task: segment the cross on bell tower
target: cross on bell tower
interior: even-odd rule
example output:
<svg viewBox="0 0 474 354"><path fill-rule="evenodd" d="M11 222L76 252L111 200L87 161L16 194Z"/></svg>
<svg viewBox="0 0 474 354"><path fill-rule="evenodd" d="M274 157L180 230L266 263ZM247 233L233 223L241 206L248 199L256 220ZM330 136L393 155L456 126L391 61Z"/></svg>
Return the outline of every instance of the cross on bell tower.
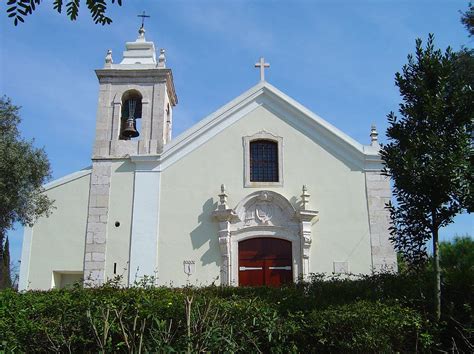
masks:
<svg viewBox="0 0 474 354"><path fill-rule="evenodd" d="M150 16L145 14L145 11L142 11L144 12L140 15L137 15L137 17L141 17L142 19L141 27L140 27L138 31L139 33L139 38L143 40L145 40L144 36L145 34L144 24L145 18L150 18Z"/></svg>
<svg viewBox="0 0 474 354"><path fill-rule="evenodd" d="M265 63L265 59L262 57L261 57L258 63L255 64L256 69L257 68L260 68L260 81L265 81L265 68L269 68L270 66L270 64L269 63Z"/></svg>
<svg viewBox="0 0 474 354"><path fill-rule="evenodd" d="M141 29L142 28L144 28L144 24L145 18L150 18L151 16L145 14L145 11L142 11L144 12L140 15L137 15L137 17L141 17L142 19Z"/></svg>

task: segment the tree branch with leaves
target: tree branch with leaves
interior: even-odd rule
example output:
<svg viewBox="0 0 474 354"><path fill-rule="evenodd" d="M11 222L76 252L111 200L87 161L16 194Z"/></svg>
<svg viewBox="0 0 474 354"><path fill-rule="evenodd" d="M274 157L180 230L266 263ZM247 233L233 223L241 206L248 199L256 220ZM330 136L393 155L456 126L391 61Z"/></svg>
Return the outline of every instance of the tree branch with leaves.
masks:
<svg viewBox="0 0 474 354"><path fill-rule="evenodd" d="M32 226L38 217L50 215L53 202L44 193L43 185L50 177L50 166L45 151L33 146L33 142L22 139L19 133L18 126L21 120L19 114L19 107L13 105L9 99L1 96L0 101L0 247L0 265L4 264L4 258L9 252L6 240L6 232L13 227L14 223L19 222L24 225ZM9 275L3 266L0 270L0 288L7 286Z"/></svg>
<svg viewBox="0 0 474 354"><path fill-rule="evenodd" d="M83 1L79 0L73 0L65 2L62 0L53 0L53 9L57 11L60 15L65 8L68 19L72 21L77 20L79 13L80 7L84 2L95 24L107 25L112 23L112 19L105 14L108 6L108 1L104 0L87 0ZM13 22L16 27L20 23L24 22L24 18L32 14L37 8L40 5L45 1L42 0L8 0L7 6L7 11L8 17L13 19ZM110 0L110 4L116 4L120 7L122 4L122 0Z"/></svg>
<svg viewBox="0 0 474 354"><path fill-rule="evenodd" d="M468 6L468 8L465 12L461 12L462 16L461 17L461 22L469 32L469 37L474 36L474 6L471 1Z"/></svg>

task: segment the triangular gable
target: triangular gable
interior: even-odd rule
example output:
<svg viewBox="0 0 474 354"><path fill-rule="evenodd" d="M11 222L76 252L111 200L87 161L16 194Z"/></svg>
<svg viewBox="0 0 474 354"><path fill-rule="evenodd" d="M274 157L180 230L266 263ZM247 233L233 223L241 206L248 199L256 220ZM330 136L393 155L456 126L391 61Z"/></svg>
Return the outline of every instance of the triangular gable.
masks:
<svg viewBox="0 0 474 354"><path fill-rule="evenodd" d="M292 123L306 133L319 133L319 139L323 136L327 143L336 146L340 156L348 156L362 162L365 169L373 169L380 170L381 162L377 147L362 145L340 130L270 84L264 81L259 83L217 110L172 140L169 144L165 145L164 150L160 157L161 170L177 161L206 142L226 128L242 118L255 109L262 106L281 116L290 117ZM133 156L132 160L141 160L140 156Z"/></svg>

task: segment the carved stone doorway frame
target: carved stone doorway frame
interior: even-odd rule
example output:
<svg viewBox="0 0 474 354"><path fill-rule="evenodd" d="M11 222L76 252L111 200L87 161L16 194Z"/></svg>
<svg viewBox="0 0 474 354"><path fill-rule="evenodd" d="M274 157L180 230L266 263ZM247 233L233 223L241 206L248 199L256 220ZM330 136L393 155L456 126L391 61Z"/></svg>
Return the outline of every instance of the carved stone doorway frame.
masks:
<svg viewBox="0 0 474 354"><path fill-rule="evenodd" d="M256 191L244 197L234 209L227 208L227 195L222 184L218 209L213 213L213 217L218 221L218 236L221 255L221 285L237 286L239 282L238 275L238 245L240 241L258 237L268 237L284 239L291 242L292 246L293 280L307 279L309 271L312 224L318 220L318 211L306 210L309 195L303 187L303 204L297 211L285 197L275 192L266 190Z"/></svg>

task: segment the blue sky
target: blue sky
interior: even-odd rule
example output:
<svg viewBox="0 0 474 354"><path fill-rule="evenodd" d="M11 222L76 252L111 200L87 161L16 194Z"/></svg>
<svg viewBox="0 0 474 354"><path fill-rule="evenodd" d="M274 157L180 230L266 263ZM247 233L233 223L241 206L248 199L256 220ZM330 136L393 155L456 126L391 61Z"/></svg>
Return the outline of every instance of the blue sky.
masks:
<svg viewBox="0 0 474 354"><path fill-rule="evenodd" d="M294 1L240 1L235 0L191 1L172 0L168 1L123 0L123 7L110 6L109 13L115 22L108 26L94 25L85 8L81 9L79 20L72 22L52 10L51 1L45 1L26 22L15 28L5 14L6 1L0 3L0 93L9 96L21 109L23 136L35 140L35 146L46 148L55 179L90 165L98 95L98 84L93 70L102 67L107 49L112 49L115 62L120 62L125 42L135 40L140 21L136 16L144 10L153 17L146 22L146 38L155 42L156 48L166 48L167 64L173 71L179 103L174 112L174 137L258 82L259 72L252 67L261 55L272 65L265 76L269 82L360 142L368 145L371 124L376 123L383 143L387 112L397 109L400 98L394 83L394 75L406 61L407 54L413 52L416 38L426 39L430 32L435 33L437 46L444 49L449 45L457 51L462 45L473 46L461 24L459 11L467 8L468 1L443 0L409 1L372 0ZM454 223L441 231L441 239L448 239L457 234L474 234L473 216L462 215L457 217ZM22 227L9 232L13 261L21 257Z"/></svg>

